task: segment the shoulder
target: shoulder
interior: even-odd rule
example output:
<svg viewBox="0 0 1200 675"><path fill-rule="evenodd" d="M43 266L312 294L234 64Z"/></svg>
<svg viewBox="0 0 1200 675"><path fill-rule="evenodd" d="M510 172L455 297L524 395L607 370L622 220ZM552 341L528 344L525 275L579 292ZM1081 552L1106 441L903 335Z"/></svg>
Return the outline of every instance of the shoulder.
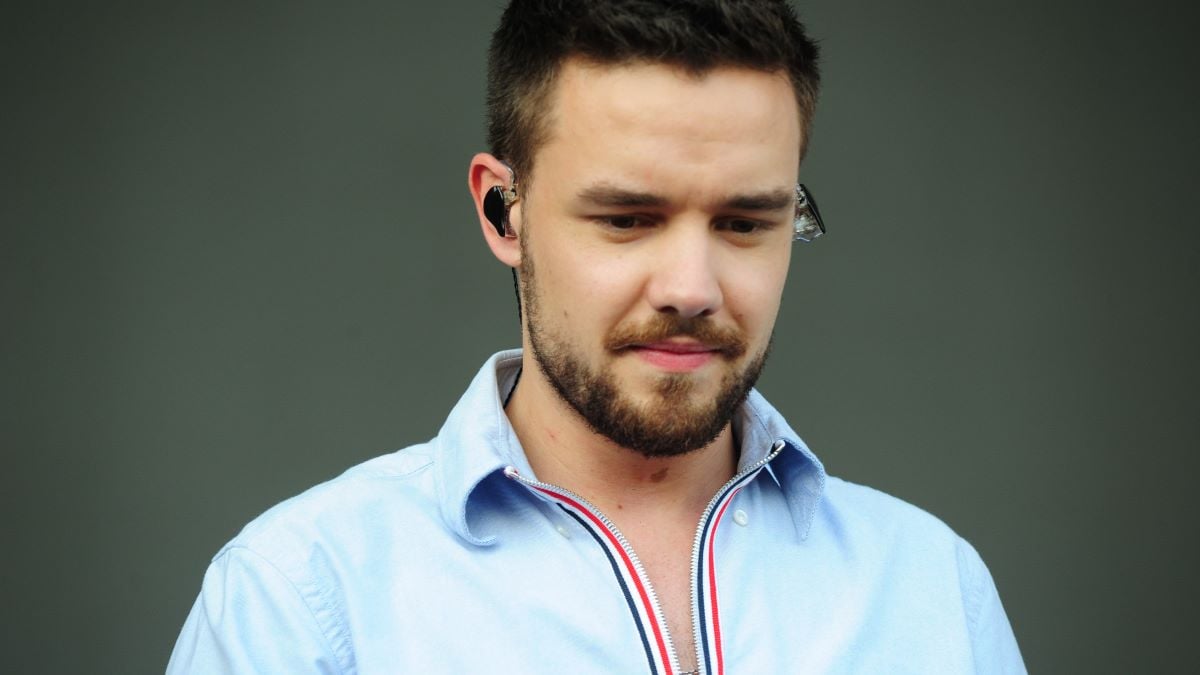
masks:
<svg viewBox="0 0 1200 675"><path fill-rule="evenodd" d="M430 533L447 541L436 506L436 488L431 475L436 457L435 446L425 443L370 460L271 508L253 520L212 558L199 595L177 644L168 672L306 672L319 665L323 671L353 671L352 635L345 610L350 598L347 593L372 594L371 583L395 568L396 542L406 542L397 532Z"/></svg>
<svg viewBox="0 0 1200 675"><path fill-rule="evenodd" d="M938 517L914 505L876 489L835 478L828 478L822 505L813 532L835 550L841 562L865 577L899 581L917 595L912 599L926 608L941 603L951 612L964 612L970 625L995 591L986 565L972 545Z"/></svg>
<svg viewBox="0 0 1200 675"><path fill-rule="evenodd" d="M437 460L433 443L423 443L372 459L351 468L340 475L276 505L254 519L218 553L217 558L234 548L246 549L286 569L288 561L310 559L314 549L355 548L387 536L397 528L435 528L439 521L435 486L431 469Z"/></svg>
<svg viewBox="0 0 1200 675"><path fill-rule="evenodd" d="M827 476L825 488L825 505L847 518L862 519L878 524L908 529L913 528L932 533L952 534L950 528L936 516L908 502L880 490L833 476Z"/></svg>
<svg viewBox="0 0 1200 675"><path fill-rule="evenodd" d="M845 544L875 552L891 564L902 560L934 562L939 561L950 567L957 567L964 561L978 559L970 545L942 520L925 510L882 491L834 477L828 477L818 518L822 526L835 533Z"/></svg>

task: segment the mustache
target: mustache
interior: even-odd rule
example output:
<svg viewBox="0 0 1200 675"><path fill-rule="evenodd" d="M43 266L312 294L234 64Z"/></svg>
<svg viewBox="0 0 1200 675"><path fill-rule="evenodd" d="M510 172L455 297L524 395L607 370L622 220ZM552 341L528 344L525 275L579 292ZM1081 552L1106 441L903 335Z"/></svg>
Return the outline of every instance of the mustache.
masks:
<svg viewBox="0 0 1200 675"><path fill-rule="evenodd" d="M645 323L634 326L618 327L606 338L604 346L613 352L639 345L665 341L672 338L685 337L696 341L732 359L742 356L747 350L746 338L741 331L735 328L717 325L712 319L703 316L681 317L677 315L660 313Z"/></svg>

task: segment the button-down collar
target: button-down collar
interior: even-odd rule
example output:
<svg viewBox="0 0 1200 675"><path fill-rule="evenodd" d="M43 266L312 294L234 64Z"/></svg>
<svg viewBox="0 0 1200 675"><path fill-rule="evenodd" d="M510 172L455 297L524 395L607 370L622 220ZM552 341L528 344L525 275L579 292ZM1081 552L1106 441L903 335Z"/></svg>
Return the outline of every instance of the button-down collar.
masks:
<svg viewBox="0 0 1200 675"><path fill-rule="evenodd" d="M468 520L469 507L481 507L478 489L485 481L499 476L506 466L512 466L525 477L534 475L520 443L504 410L503 401L516 382L522 360L520 349L496 353L481 369L466 392L451 412L434 442L439 454L436 464L438 492L442 517L458 535L476 545L489 545L495 542L495 533L474 531ZM740 448L739 469L751 465L765 457L776 441L783 441L788 446L767 466L787 500L798 537L806 537L824 491L826 475L822 464L774 408L756 390L751 392L736 414L734 425Z"/></svg>

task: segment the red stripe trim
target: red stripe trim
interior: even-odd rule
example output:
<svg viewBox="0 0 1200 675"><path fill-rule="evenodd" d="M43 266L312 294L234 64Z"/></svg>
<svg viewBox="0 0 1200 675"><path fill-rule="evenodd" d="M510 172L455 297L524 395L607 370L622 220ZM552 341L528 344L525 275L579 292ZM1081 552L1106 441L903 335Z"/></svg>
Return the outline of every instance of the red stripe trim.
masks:
<svg viewBox="0 0 1200 675"><path fill-rule="evenodd" d="M653 610L653 606L650 602L648 594L631 560L624 549L609 528L592 513L588 508L566 496L538 486L531 486L540 491L568 504L591 520L611 543L613 548L618 552L633 580L643 604L646 614L649 618L664 670L664 675L673 675L673 671L663 634Z"/></svg>
<svg viewBox="0 0 1200 675"><path fill-rule="evenodd" d="M719 524L727 508L741 488L732 491L727 499L722 505L713 522L706 552L709 582L709 605L712 617L712 629L716 659L716 675L724 675L723 660L723 653L717 595L717 583L715 573L715 539Z"/></svg>

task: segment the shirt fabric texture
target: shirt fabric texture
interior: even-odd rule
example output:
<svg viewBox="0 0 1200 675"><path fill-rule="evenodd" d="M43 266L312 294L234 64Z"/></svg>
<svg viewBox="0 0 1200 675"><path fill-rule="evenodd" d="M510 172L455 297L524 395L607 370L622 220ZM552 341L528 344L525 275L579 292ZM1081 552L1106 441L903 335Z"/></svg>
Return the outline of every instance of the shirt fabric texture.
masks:
<svg viewBox="0 0 1200 675"><path fill-rule="evenodd" d="M495 354L482 368L434 440L371 460L266 511L215 555L168 664L167 673L536 673L681 675L652 592L633 554L602 516L573 494L536 481L502 406L519 373L521 351ZM991 576L975 550L934 516L888 495L826 475L820 462L763 396L753 391L733 421L740 444L739 473L714 498L697 529L692 569L694 629L701 672L715 674L840 673L1025 673L1025 668Z"/></svg>

